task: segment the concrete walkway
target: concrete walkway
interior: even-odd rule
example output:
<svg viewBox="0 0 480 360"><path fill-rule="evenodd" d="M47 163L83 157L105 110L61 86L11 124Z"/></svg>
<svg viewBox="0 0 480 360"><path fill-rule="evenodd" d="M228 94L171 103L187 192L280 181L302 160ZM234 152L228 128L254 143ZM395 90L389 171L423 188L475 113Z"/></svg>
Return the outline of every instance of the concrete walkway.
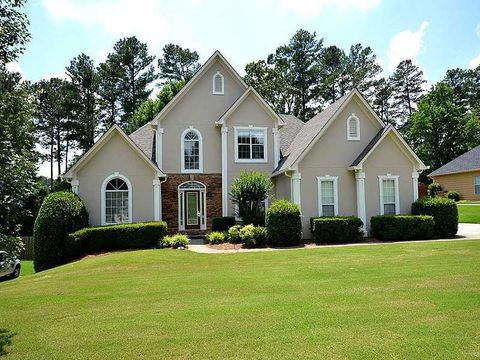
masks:
<svg viewBox="0 0 480 360"><path fill-rule="evenodd" d="M233 253L254 252L277 251L282 251L317 248L332 247L368 246L383 245L395 244L412 243L412 241L402 241L398 242L381 242L359 243L349 244L327 245L321 245L309 244L302 246L283 248L262 248L246 249L242 248L227 250L220 250L211 248L206 245L196 243L194 244L190 244L188 248L191 251L199 253L218 254ZM473 239L480 239L480 224L474 224L460 223L457 235L455 238L447 239L421 240L417 240L413 242L434 242L455 241L459 241Z"/></svg>

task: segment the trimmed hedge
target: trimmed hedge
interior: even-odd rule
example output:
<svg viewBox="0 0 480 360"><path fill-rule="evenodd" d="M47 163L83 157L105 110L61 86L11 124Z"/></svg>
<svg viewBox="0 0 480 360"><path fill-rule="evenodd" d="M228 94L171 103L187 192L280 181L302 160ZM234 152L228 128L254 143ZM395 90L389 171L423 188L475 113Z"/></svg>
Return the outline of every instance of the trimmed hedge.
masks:
<svg viewBox="0 0 480 360"><path fill-rule="evenodd" d="M166 234L167 226L166 222L145 222L143 223L121 224L115 225L101 226L84 228L69 235L67 244L71 258L76 258L84 255L111 251L133 249L146 249L156 247Z"/></svg>
<svg viewBox="0 0 480 360"><path fill-rule="evenodd" d="M34 224L34 267L36 272L42 271L51 268L64 264L70 260L67 244L69 234L82 228L88 226L88 213L84 204L80 198L75 194L71 192L55 192L47 196L42 204Z"/></svg>
<svg viewBox="0 0 480 360"><path fill-rule="evenodd" d="M266 228L261 226L255 226L252 224L245 226L241 229L239 233L242 243L247 247L262 247L266 246L267 240L267 235Z"/></svg>
<svg viewBox="0 0 480 360"><path fill-rule="evenodd" d="M221 232L228 231L228 229L236 224L236 222L235 217L231 216L227 216L223 217L216 217L212 218L212 231L219 231Z"/></svg>
<svg viewBox="0 0 480 360"><path fill-rule="evenodd" d="M454 236L458 230L458 210L455 201L442 197L429 198L427 197L416 201L412 205L411 212L415 215L429 215L433 216L435 225L434 228L434 236L449 237Z"/></svg>
<svg viewBox="0 0 480 360"><path fill-rule="evenodd" d="M212 231L214 232L211 232L206 235L206 239L209 244L221 244L226 242L226 236L225 232L216 231Z"/></svg>
<svg viewBox="0 0 480 360"><path fill-rule="evenodd" d="M434 233L434 220L432 216L424 215L380 215L371 217L370 230L372 236L383 241L394 241L413 240L428 239L432 237Z"/></svg>
<svg viewBox="0 0 480 360"><path fill-rule="evenodd" d="M363 233L362 228L363 224L362 220L353 216L343 217L337 216L339 217L315 217L311 218L312 230L314 242L317 244L324 244L328 243L332 244L349 243L358 242L363 240Z"/></svg>
<svg viewBox="0 0 480 360"><path fill-rule="evenodd" d="M289 246L298 245L301 241L301 233L302 229L300 208L295 204L286 200L277 200L269 207L266 214L267 244L271 246Z"/></svg>

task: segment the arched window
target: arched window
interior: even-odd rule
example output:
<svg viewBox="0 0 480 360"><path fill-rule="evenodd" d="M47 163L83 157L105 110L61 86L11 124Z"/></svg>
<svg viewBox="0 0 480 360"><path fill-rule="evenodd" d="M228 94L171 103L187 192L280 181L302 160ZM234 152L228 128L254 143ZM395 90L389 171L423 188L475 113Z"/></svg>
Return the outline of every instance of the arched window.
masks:
<svg viewBox="0 0 480 360"><path fill-rule="evenodd" d="M132 221L132 208L131 185L128 179L121 175L116 173L105 180L102 186L102 224L107 224L128 223Z"/></svg>
<svg viewBox="0 0 480 360"><path fill-rule="evenodd" d="M219 72L216 72L213 76L213 94L222 95L224 94L224 79L223 75Z"/></svg>
<svg viewBox="0 0 480 360"><path fill-rule="evenodd" d="M360 140L360 123L358 117L353 113L347 120L347 140Z"/></svg>
<svg viewBox="0 0 480 360"><path fill-rule="evenodd" d="M181 164L182 172L189 173L198 173L203 171L203 153L202 138L200 132L191 127L185 131L182 135L182 148L181 155L182 153Z"/></svg>

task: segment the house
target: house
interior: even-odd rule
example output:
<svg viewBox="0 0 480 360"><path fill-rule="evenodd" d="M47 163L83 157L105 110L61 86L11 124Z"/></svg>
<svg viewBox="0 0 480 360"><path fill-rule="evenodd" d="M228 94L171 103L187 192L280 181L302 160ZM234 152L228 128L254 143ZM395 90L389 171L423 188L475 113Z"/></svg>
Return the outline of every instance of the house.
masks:
<svg viewBox="0 0 480 360"><path fill-rule="evenodd" d="M461 199L468 200L480 200L480 146L478 146L456 158L428 175L435 182L439 183L444 191L457 191L459 194Z"/></svg>
<svg viewBox="0 0 480 360"><path fill-rule="evenodd" d="M309 217L321 215L355 215L363 220L367 232L370 217L379 214L409 213L412 202L418 197L418 174L426 168L394 128L383 123L358 91L352 91L336 101L305 124L294 116L277 114L254 89L248 86L218 50L208 60L185 86L151 122L128 136L118 126L113 126L96 143L64 176L71 181L72 188L84 201L90 213L90 221L92 225L164 219L172 231L184 231L190 234L202 233L211 228L212 217L234 215L235 209L229 197L230 184L244 170L255 170L270 173L275 186L274 194L266 201L265 205L274 198L285 198L299 204L303 215L303 233L305 238L310 238Z"/></svg>

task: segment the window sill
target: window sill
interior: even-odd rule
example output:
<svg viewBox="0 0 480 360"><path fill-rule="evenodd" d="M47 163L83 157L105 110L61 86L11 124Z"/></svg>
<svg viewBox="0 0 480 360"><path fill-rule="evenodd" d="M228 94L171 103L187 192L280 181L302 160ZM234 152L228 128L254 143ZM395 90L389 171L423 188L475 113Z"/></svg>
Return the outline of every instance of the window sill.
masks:
<svg viewBox="0 0 480 360"><path fill-rule="evenodd" d="M268 160L266 159L235 159L234 163L268 163Z"/></svg>

